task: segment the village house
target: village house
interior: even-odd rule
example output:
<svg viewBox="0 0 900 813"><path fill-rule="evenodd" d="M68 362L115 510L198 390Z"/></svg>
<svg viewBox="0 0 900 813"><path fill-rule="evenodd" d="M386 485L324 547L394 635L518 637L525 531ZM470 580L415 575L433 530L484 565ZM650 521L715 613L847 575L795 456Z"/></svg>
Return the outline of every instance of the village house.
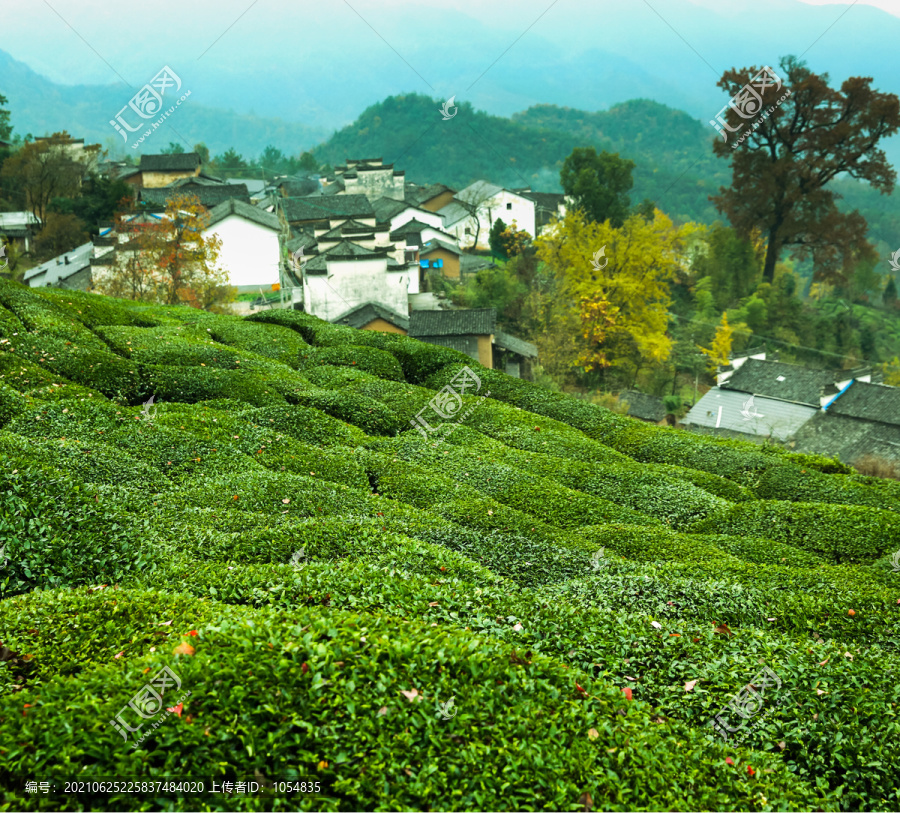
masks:
<svg viewBox="0 0 900 813"><path fill-rule="evenodd" d="M401 334L407 335L409 324L409 317L373 302L368 302L351 309L333 319L333 323L348 326L358 329Z"/></svg>
<svg viewBox="0 0 900 813"><path fill-rule="evenodd" d="M508 225L515 223L517 228L535 236L535 201L523 195L484 181L477 181L456 194L450 202L439 210L444 222L444 229L454 235L458 243L463 247L488 249L491 226L498 218Z"/></svg>
<svg viewBox="0 0 900 813"><path fill-rule="evenodd" d="M4 242L10 243L20 252L31 252L33 238L41 225L40 219L29 211L0 212L0 237L4 238Z"/></svg>
<svg viewBox="0 0 900 813"><path fill-rule="evenodd" d="M496 311L492 308L477 309L439 310L417 310L410 313L408 335L428 343L450 347L464 353L488 368L493 368L493 345L495 330Z"/></svg>
<svg viewBox="0 0 900 813"><path fill-rule="evenodd" d="M193 152L176 154L157 154L141 155L140 162L138 168L122 174L120 178L137 189L142 187L151 188L165 187L175 181L200 175L201 169L201 160L199 154Z"/></svg>
<svg viewBox="0 0 900 813"><path fill-rule="evenodd" d="M94 254L94 246L90 241L74 249L26 271L23 278L23 283L31 287L55 287L67 289L88 290L91 283L91 264Z"/></svg>

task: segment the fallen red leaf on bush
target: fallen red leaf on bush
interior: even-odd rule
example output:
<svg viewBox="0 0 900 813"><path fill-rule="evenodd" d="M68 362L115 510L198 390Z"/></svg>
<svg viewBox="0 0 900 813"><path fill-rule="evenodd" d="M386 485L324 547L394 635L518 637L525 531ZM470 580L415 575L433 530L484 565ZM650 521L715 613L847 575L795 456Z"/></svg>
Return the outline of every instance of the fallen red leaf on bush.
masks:
<svg viewBox="0 0 900 813"><path fill-rule="evenodd" d="M576 682L575 687L577 691L586 694L586 690L584 689Z"/></svg>
<svg viewBox="0 0 900 813"><path fill-rule="evenodd" d="M24 704L22 714L24 718L27 714L27 709L33 707L34 704Z"/></svg>
<svg viewBox="0 0 900 813"><path fill-rule="evenodd" d="M723 623L715 627L714 632L716 634L726 634L730 636L734 634L730 629L727 624Z"/></svg>
<svg viewBox="0 0 900 813"><path fill-rule="evenodd" d="M699 681L699 679L694 679L696 680L689 681L684 684L684 688L686 692L691 691L696 685Z"/></svg>
<svg viewBox="0 0 900 813"><path fill-rule="evenodd" d="M114 656L114 659L118 659L119 658L124 654L124 650L119 652Z"/></svg>
<svg viewBox="0 0 900 813"><path fill-rule="evenodd" d="M195 649L191 645L185 642L178 646L173 650L173 654L194 655Z"/></svg>
<svg viewBox="0 0 900 813"><path fill-rule="evenodd" d="M304 662L301 666L301 673L305 675L308 671L308 663Z"/></svg>
<svg viewBox="0 0 900 813"><path fill-rule="evenodd" d="M180 718L183 710L183 703L178 703L175 707L171 708L167 708L167 711L174 713Z"/></svg>
<svg viewBox="0 0 900 813"><path fill-rule="evenodd" d="M196 637L198 636L198 631L194 630L190 630L185 634Z"/></svg>
<svg viewBox="0 0 900 813"><path fill-rule="evenodd" d="M622 691L630 702L632 699L632 694L633 696L632 690L630 687L626 687L622 689Z"/></svg>
<svg viewBox="0 0 900 813"><path fill-rule="evenodd" d="M849 610L848 611L848 615L851 616L855 616L855 610L851 609Z"/></svg>
<svg viewBox="0 0 900 813"><path fill-rule="evenodd" d="M726 763L733 766L735 764L732 758L728 757L725 759Z"/></svg>
<svg viewBox="0 0 900 813"><path fill-rule="evenodd" d="M747 771L750 776L756 775L755 774L755 772L753 768L749 765L747 767Z"/></svg>
<svg viewBox="0 0 900 813"><path fill-rule="evenodd" d="M413 689L408 691L406 690L400 690L401 694L402 694L407 698L409 702L413 702L419 694L418 689Z"/></svg>

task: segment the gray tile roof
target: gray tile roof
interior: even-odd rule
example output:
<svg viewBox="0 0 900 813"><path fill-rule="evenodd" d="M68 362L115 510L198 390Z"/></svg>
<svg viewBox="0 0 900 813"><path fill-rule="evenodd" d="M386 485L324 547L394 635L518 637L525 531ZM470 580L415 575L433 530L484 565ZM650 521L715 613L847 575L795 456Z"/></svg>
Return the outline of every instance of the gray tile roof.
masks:
<svg viewBox="0 0 900 813"><path fill-rule="evenodd" d="M436 212L443 218L445 226L450 226L470 216L469 211L457 201L452 201Z"/></svg>
<svg viewBox="0 0 900 813"><path fill-rule="evenodd" d="M844 416L881 424L900 426L900 388L854 380L842 393L838 394L827 408L827 414Z"/></svg>
<svg viewBox="0 0 900 813"><path fill-rule="evenodd" d="M489 335L494 333L496 313L494 308L482 309L434 310L416 310L410 316L409 335L413 337L426 337L472 335Z"/></svg>
<svg viewBox="0 0 900 813"><path fill-rule="evenodd" d="M821 454L829 457L836 456L844 462L850 463L864 456L871 455L900 463L900 427L881 423L874 423L829 412L819 412L797 432L795 451Z"/></svg>
<svg viewBox="0 0 900 813"><path fill-rule="evenodd" d="M448 241L437 238L433 238L427 241L420 250L420 255L425 255L437 249L444 249L458 255L462 255L461 251L457 245Z"/></svg>
<svg viewBox="0 0 900 813"><path fill-rule="evenodd" d="M390 235L392 239L398 239L406 235L419 234L425 229L439 230L428 224L413 218L397 228Z"/></svg>
<svg viewBox="0 0 900 813"><path fill-rule="evenodd" d="M385 197L381 197L372 203L377 222L387 222L396 215L408 208L419 208L408 202Z"/></svg>
<svg viewBox="0 0 900 813"><path fill-rule="evenodd" d="M90 266L93 255L93 244L88 242L75 249L32 268L26 271L23 278L24 282L32 287L54 286L81 270Z"/></svg>
<svg viewBox="0 0 900 813"><path fill-rule="evenodd" d="M834 382L835 374L829 371L812 370L799 366L776 361L749 358L721 386L726 389L820 407L820 398L823 388Z"/></svg>
<svg viewBox="0 0 900 813"><path fill-rule="evenodd" d="M627 402L629 406L628 415L644 420L656 422L662 421L666 416L666 410L662 398L634 390L620 392L618 397L620 402Z"/></svg>
<svg viewBox="0 0 900 813"><path fill-rule="evenodd" d="M276 232L281 232L281 225L279 220L275 215L243 201L232 198L222 202L210 210L210 220L208 226L212 226L230 216L235 215L251 221Z"/></svg>
<svg viewBox="0 0 900 813"><path fill-rule="evenodd" d="M497 331L494 335L494 344L502 349L512 352L527 358L536 358L538 354L537 347L533 344L501 331Z"/></svg>
<svg viewBox="0 0 900 813"><path fill-rule="evenodd" d="M203 206L212 208L230 199L236 199L250 204L250 196L245 184L203 184L188 183L177 186L170 186L159 188L140 188L139 193L139 199L151 208L164 209L169 199L177 195L195 195Z"/></svg>
<svg viewBox="0 0 900 813"><path fill-rule="evenodd" d="M366 195L336 195L331 197L321 196L294 198L285 198L282 202L285 214L289 222L294 222L318 220L326 220L344 217L348 218L369 217L374 217L374 210Z"/></svg>
<svg viewBox="0 0 900 813"><path fill-rule="evenodd" d="M192 152L177 154L159 154L141 155L139 167L140 171L154 171L158 172L179 171L194 171L201 163L199 154Z"/></svg>
<svg viewBox="0 0 900 813"><path fill-rule="evenodd" d="M409 194L408 198L418 205L432 199L445 192L455 192L452 188L440 183L435 183L413 191Z"/></svg>
<svg viewBox="0 0 900 813"><path fill-rule="evenodd" d="M683 424L723 430L764 437L770 436L779 441L787 440L818 412L817 407L757 396L746 393L714 387L699 400L684 418Z"/></svg>
<svg viewBox="0 0 900 813"><path fill-rule="evenodd" d="M409 326L409 318L375 302L368 302L354 308L332 320L333 324L341 324L360 329L374 320L380 318L406 331Z"/></svg>

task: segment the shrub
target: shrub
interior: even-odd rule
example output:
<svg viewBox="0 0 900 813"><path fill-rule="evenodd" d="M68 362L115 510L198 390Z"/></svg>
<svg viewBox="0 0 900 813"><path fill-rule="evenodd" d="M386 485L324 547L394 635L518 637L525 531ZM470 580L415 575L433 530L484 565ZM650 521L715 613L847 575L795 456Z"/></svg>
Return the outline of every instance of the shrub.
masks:
<svg viewBox="0 0 900 813"><path fill-rule="evenodd" d="M403 373L397 360L390 353L374 348L355 345L341 345L336 347L308 348L301 351L299 357L299 370L314 369L320 365L329 365L357 367L382 379L404 381Z"/></svg>
<svg viewBox="0 0 900 813"><path fill-rule="evenodd" d="M761 536L799 547L834 562L858 562L871 561L891 549L900 537L900 518L893 512L853 505L836 505L771 501L755 501L736 505L718 515L704 519L692 526L691 530L700 533L722 533L740 536Z"/></svg>

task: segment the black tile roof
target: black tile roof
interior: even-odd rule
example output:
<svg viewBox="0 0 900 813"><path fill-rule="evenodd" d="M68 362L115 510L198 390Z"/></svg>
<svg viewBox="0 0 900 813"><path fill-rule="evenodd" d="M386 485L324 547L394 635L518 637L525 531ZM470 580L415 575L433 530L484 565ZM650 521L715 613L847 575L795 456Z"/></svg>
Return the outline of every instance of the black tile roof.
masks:
<svg viewBox="0 0 900 813"><path fill-rule="evenodd" d="M375 214L377 222L386 222L399 213L415 205L408 202L385 197L381 197L372 204Z"/></svg>
<svg viewBox="0 0 900 813"><path fill-rule="evenodd" d="M291 222L322 220L344 217L350 218L365 217L374 217L375 213L371 203L365 195L335 195L333 196L318 196L295 198L285 198L282 202L286 218Z"/></svg>
<svg viewBox="0 0 900 813"><path fill-rule="evenodd" d="M830 371L812 370L799 366L776 361L748 358L731 376L728 380L720 384L721 388L777 399L816 406L820 406L820 396L826 387L834 382L836 375Z"/></svg>
<svg viewBox="0 0 900 813"><path fill-rule="evenodd" d="M211 209L209 227L232 215L237 215L274 231L281 232L281 223L275 215L264 211L246 202L232 198L224 201Z"/></svg>
<svg viewBox="0 0 900 813"><path fill-rule="evenodd" d="M346 325L360 329L374 320L380 318L406 331L409 326L409 318L373 301L356 307L332 320L334 324Z"/></svg>
<svg viewBox="0 0 900 813"><path fill-rule="evenodd" d="M194 171L201 163L199 154L192 152L177 154L158 154L142 155L140 160L139 171L167 172L174 171Z"/></svg>
<svg viewBox="0 0 900 813"><path fill-rule="evenodd" d="M424 229L430 229L440 231L440 229L413 218L391 232L391 238L397 238L409 234L419 234Z"/></svg>
<svg viewBox="0 0 900 813"><path fill-rule="evenodd" d="M794 451L819 454L829 457L836 456L845 463L852 463L865 456L873 456L900 463L900 426L870 422L833 413L831 409L826 412L818 412L800 428L794 437L796 444Z"/></svg>
<svg viewBox="0 0 900 813"><path fill-rule="evenodd" d="M495 308L485 308L481 309L435 310L414 310L410 316L409 335L415 337L454 336L467 335L489 335L494 333L496 314Z"/></svg>
<svg viewBox="0 0 900 813"><path fill-rule="evenodd" d="M620 402L627 402L629 406L627 415L647 421L660 422L666 417L666 410L662 399L648 394L633 390L620 392L618 397Z"/></svg>
<svg viewBox="0 0 900 813"><path fill-rule="evenodd" d="M900 426L900 388L854 380L827 408L827 413L883 424Z"/></svg>
<svg viewBox="0 0 900 813"><path fill-rule="evenodd" d="M455 190L441 183L435 183L414 191L410 195L410 199L414 201L417 205L432 199L447 191L455 194Z"/></svg>
<svg viewBox="0 0 900 813"><path fill-rule="evenodd" d="M538 354L537 347L533 344L498 330L495 334L494 344L500 348L527 358L536 358Z"/></svg>
<svg viewBox="0 0 900 813"><path fill-rule="evenodd" d="M146 204L150 208L164 209L168 200L177 195L195 195L203 206L212 208L229 199L236 199L248 204L250 203L250 196L245 184L229 184L184 184L159 188L140 188L139 193L139 200Z"/></svg>

